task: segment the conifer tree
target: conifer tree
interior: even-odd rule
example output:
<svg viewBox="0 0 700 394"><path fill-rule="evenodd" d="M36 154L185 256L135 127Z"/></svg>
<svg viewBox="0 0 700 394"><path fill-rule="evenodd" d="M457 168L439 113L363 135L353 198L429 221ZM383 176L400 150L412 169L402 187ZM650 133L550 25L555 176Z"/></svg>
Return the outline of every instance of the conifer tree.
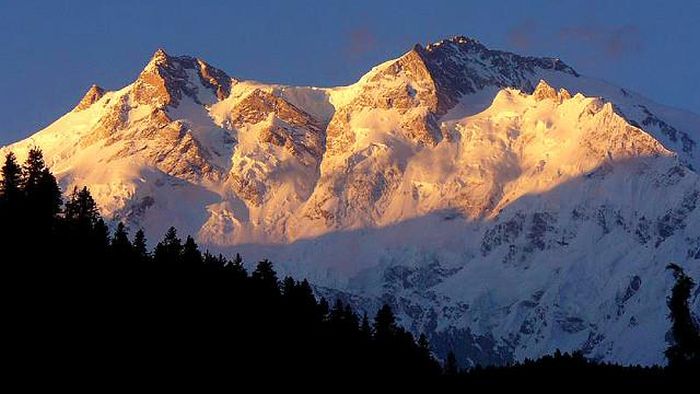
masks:
<svg viewBox="0 0 700 394"><path fill-rule="evenodd" d="M21 177L22 175L21 168L17 162L15 155L10 151L6 156L1 172L2 179L0 183L0 208L9 216L14 213L15 213L20 204L21 192Z"/></svg>
<svg viewBox="0 0 700 394"><path fill-rule="evenodd" d="M240 254L236 253L236 255L232 261L227 262L226 266L229 270L233 272L233 278L240 280L247 278L247 272L243 264L243 260Z"/></svg>
<svg viewBox="0 0 700 394"><path fill-rule="evenodd" d="M133 247L128 237L128 233L124 224L121 221L117 226L112 238L110 245L113 260L118 263L127 263L132 257Z"/></svg>
<svg viewBox="0 0 700 394"><path fill-rule="evenodd" d="M330 312L329 317L329 321L334 325L339 328L342 326L344 315L344 305L342 301L337 297L334 304Z"/></svg>
<svg viewBox="0 0 700 394"><path fill-rule="evenodd" d="M95 258L101 258L106 254L109 247L110 239L110 234L109 229L104 220L100 216L94 224L90 233L90 238L92 253L96 254Z"/></svg>
<svg viewBox="0 0 700 394"><path fill-rule="evenodd" d="M362 321L360 327L360 333L364 339L369 340L372 336L372 327L371 327L367 313L365 312L363 315Z"/></svg>
<svg viewBox="0 0 700 394"><path fill-rule="evenodd" d="M443 373L448 376L456 376L459 372L459 368L456 357L454 352L450 351L447 355L443 368Z"/></svg>
<svg viewBox="0 0 700 394"><path fill-rule="evenodd" d="M29 151L27 159L22 168L22 192L25 197L25 220L32 229L33 237L44 236L51 228L60 208L62 201L60 189L55 178L46 166L42 152L38 147L34 147Z"/></svg>
<svg viewBox="0 0 700 394"><path fill-rule="evenodd" d="M319 315L321 316L321 320L323 321L327 320L329 313L329 305L325 297L321 297L321 298L318 305Z"/></svg>
<svg viewBox="0 0 700 394"><path fill-rule="evenodd" d="M681 267L676 264L671 263L667 267L673 274L676 282L672 290L672 294L668 299L668 306L670 310L669 316L672 322L671 332L673 340L672 344L665 352L670 367L681 369L691 369L700 370L700 332L694 321L689 308L688 302L691 292L695 285L693 279L688 276Z"/></svg>
<svg viewBox="0 0 700 394"><path fill-rule="evenodd" d="M134 236L133 247L136 259L140 262L144 262L148 260L149 257L145 235L142 229L139 229Z"/></svg>
<svg viewBox="0 0 700 394"><path fill-rule="evenodd" d="M295 295L296 287L296 283L292 277L288 276L282 281L282 288L281 290L283 295L288 298L293 298Z"/></svg>
<svg viewBox="0 0 700 394"><path fill-rule="evenodd" d="M78 190L76 186L65 205L65 219L69 222L74 224L79 227L92 229L101 219L98 207L87 187Z"/></svg>
<svg viewBox="0 0 700 394"><path fill-rule="evenodd" d="M42 152L38 147L34 147L29 150L27 158L23 166L23 177L22 184L25 192L30 193L34 192L38 187L46 167Z"/></svg>
<svg viewBox="0 0 700 394"><path fill-rule="evenodd" d="M180 262L183 249L181 240L177 237L177 231L174 227L170 227L166 233L163 240L156 245L153 258L156 263L161 264L172 264Z"/></svg>
<svg viewBox="0 0 700 394"><path fill-rule="evenodd" d="M256 268L251 275L251 279L261 290L270 294L279 294L279 284L276 272L274 271L272 263L268 260L264 259L257 264Z"/></svg>
<svg viewBox="0 0 700 394"><path fill-rule="evenodd" d="M376 315L374 321L374 327L375 339L382 341L388 339L392 337L396 334L397 330L396 321L393 312L388 304L384 304L379 310Z"/></svg>
<svg viewBox="0 0 700 394"><path fill-rule="evenodd" d="M182 261L184 264L197 266L202 264L203 260L202 255L198 248L197 244L191 236L187 236L186 241L183 247L182 256Z"/></svg>

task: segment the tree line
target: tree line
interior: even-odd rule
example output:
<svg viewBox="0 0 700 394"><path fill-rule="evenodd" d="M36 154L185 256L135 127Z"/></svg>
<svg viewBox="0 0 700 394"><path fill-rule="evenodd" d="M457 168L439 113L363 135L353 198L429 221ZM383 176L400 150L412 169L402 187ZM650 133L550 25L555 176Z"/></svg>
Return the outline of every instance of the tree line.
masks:
<svg viewBox="0 0 700 394"><path fill-rule="evenodd" d="M270 260L261 260L249 272L239 254L232 259L201 250L191 235L182 239L172 226L151 251L142 229L132 236L121 222L110 232L88 188L74 189L64 203L59 185L47 166L40 149L33 148L22 166L11 152L5 158L0 186L0 235L7 306L8 350L18 371L43 371L57 381L104 382L123 382L138 379L157 381L241 382L258 377L289 377L310 382L334 379L345 384L374 381L389 382L398 385L431 384L464 387L473 384L507 381L510 377L521 381L591 376L639 381L668 378L670 371L686 371L698 367L698 331L687 304L694 283L678 266L669 266L677 280L669 300L673 342L667 352L670 368L624 367L593 362L578 354L557 354L513 365L462 370L451 353L443 362L436 359L424 334L417 338L398 325L389 305L382 306L374 316L358 313L340 300L317 299L310 282L289 277L279 278Z"/></svg>

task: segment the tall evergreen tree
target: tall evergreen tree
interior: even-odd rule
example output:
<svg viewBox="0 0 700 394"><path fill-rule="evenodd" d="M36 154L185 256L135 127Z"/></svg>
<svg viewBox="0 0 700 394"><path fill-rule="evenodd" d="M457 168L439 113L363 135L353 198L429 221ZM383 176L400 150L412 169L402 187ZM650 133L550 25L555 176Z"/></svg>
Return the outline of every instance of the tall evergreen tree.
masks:
<svg viewBox="0 0 700 394"><path fill-rule="evenodd" d="M397 332L396 320L392 310L388 304L384 304L379 310L376 315L374 321L374 328L375 338L380 341L388 339L394 336Z"/></svg>
<svg viewBox="0 0 700 394"><path fill-rule="evenodd" d="M232 261L226 263L226 268L233 273L233 278L240 280L247 278L247 272L243 264L243 260L240 254L236 253L236 255Z"/></svg>
<svg viewBox="0 0 700 394"><path fill-rule="evenodd" d="M201 265L203 261L202 253L199 250L198 246L192 237L188 235L184 244L182 252L182 263L189 265Z"/></svg>
<svg viewBox="0 0 700 394"><path fill-rule="evenodd" d="M147 245L147 243L143 229L139 229L136 233L134 237L133 245L133 249L135 254L135 258L140 262L144 262L148 260L149 256Z"/></svg>
<svg viewBox="0 0 700 394"><path fill-rule="evenodd" d="M11 151L5 156L5 160L1 171L2 179L0 183L0 209L10 217L20 205L21 193L21 181L22 173L21 168L17 162L15 155Z"/></svg>
<svg viewBox="0 0 700 394"><path fill-rule="evenodd" d="M283 295L288 298L292 298L295 296L296 290L296 284L295 280L291 277L287 275L282 282L282 288L281 290Z"/></svg>
<svg viewBox="0 0 700 394"><path fill-rule="evenodd" d="M101 219L98 207L87 187L78 190L76 186L65 205L65 210L64 214L65 220L78 226L92 229Z"/></svg>
<svg viewBox="0 0 700 394"><path fill-rule="evenodd" d="M369 340L372 336L372 328L367 314L366 311L363 315L362 321L360 327L360 333L365 340Z"/></svg>
<svg viewBox="0 0 700 394"><path fill-rule="evenodd" d="M133 251L133 247L128 237L128 233L124 224L120 221L114 233L110 244L113 260L117 263L130 263L130 261L134 256Z"/></svg>
<svg viewBox="0 0 700 394"><path fill-rule="evenodd" d="M22 184L25 192L30 193L35 192L39 185L43 176L46 167L42 152L38 147L34 147L29 150L27 158L23 166L23 179Z"/></svg>
<svg viewBox="0 0 700 394"><path fill-rule="evenodd" d="M319 315L321 316L321 320L325 322L328 318L329 312L329 305L325 297L321 297L318 304Z"/></svg>
<svg viewBox="0 0 700 394"><path fill-rule="evenodd" d="M279 283L277 275L270 260L264 259L257 264L256 268L251 275L252 281L262 290L272 294L279 293Z"/></svg>
<svg viewBox="0 0 700 394"><path fill-rule="evenodd" d="M447 355L443 368L443 373L448 376L456 376L459 372L459 368L457 360L454 352L450 351Z"/></svg>
<svg viewBox="0 0 700 394"><path fill-rule="evenodd" d="M177 231L174 227L170 227L166 233L163 240L156 245L153 258L156 263L161 264L167 264L180 263L183 249L182 243L180 239L177 235Z"/></svg>
<svg viewBox="0 0 700 394"><path fill-rule="evenodd" d="M672 263L667 266L667 269L671 270L676 281L671 294L668 300L668 306L670 310L669 316L672 322L671 332L673 340L672 344L665 352L670 367L688 369L693 368L697 371L700 371L700 332L693 319L689 307L688 302L691 292L695 285L693 279L688 276L680 266Z"/></svg>

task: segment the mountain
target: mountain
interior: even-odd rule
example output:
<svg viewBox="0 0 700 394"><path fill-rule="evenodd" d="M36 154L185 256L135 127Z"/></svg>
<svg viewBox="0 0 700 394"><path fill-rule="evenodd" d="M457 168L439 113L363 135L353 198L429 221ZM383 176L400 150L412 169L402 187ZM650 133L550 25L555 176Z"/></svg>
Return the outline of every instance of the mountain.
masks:
<svg viewBox="0 0 700 394"><path fill-rule="evenodd" d="M93 85L72 111L27 139L2 148L1 152L14 151L22 160L31 146L39 145L65 191L87 184L107 218L141 229L155 242L171 224L214 250L240 252L250 260L270 257L282 271L312 279L319 294L345 299L371 312L383 302L392 304L403 324L416 333L426 332L439 356L454 349L464 364L509 362L552 352L580 350L590 358L633 364L664 363L668 322L665 301L674 280L664 267L672 260L700 279L700 145L700 116L660 105L635 93L580 74L559 59L526 57L487 48L472 38L456 37L425 46L417 45L402 56L376 66L353 85L329 88L283 86L236 79L200 59L157 51L133 84L112 92ZM692 310L700 316L699 291L693 293Z"/></svg>

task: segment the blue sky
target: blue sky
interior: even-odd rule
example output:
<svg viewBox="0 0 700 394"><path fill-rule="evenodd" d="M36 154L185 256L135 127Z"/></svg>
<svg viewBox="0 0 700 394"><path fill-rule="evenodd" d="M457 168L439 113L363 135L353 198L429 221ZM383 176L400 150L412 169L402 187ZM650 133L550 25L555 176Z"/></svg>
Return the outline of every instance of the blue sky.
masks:
<svg viewBox="0 0 700 394"><path fill-rule="evenodd" d="M291 84L327 86L352 83L374 65L408 50L415 43L427 43L456 34L476 38L491 48L510 50L523 54L560 57L579 72L621 85L663 103L700 113L700 1L552 1L441 1L437 0L269 1L130 1L16 1L0 0L0 120L0 145L26 137L71 109L93 82L111 90L132 82L157 47L164 47L169 53L195 55L239 78Z"/></svg>

